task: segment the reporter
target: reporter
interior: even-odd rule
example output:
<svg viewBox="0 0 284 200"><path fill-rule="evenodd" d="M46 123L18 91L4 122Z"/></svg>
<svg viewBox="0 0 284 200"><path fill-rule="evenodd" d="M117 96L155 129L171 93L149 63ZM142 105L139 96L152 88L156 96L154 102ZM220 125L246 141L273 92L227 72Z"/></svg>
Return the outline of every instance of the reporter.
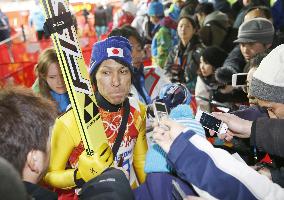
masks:
<svg viewBox="0 0 284 200"><path fill-rule="evenodd" d="M232 157L229 153L221 149L215 148L205 139L197 135L192 131L184 128L184 127L173 121L168 119L163 119L160 123L170 128L167 132L159 127L157 123L155 125L153 137L158 144L168 153L167 157L169 165L176 170L178 176L182 179L192 184L194 188L202 198L230 199L284 199L284 190L278 185L272 182L266 177L257 173L257 172L248 166ZM225 185L227 187L221 187Z"/></svg>

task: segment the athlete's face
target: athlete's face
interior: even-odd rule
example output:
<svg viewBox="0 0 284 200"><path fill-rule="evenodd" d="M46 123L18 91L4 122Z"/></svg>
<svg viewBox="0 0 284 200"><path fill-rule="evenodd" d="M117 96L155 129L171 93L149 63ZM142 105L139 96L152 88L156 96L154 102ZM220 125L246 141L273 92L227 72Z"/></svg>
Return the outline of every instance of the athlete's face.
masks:
<svg viewBox="0 0 284 200"><path fill-rule="evenodd" d="M130 90L131 82L131 73L128 67L121 64L112 59L109 59L102 62L96 74L97 88L101 95L110 103L116 105L123 103L123 102L128 95Z"/></svg>
<svg viewBox="0 0 284 200"><path fill-rule="evenodd" d="M61 94L66 93L67 89L66 91L65 83L64 83L62 75L60 71L59 66L57 63L52 63L48 68L46 79L47 82L50 88L50 89L59 94Z"/></svg>

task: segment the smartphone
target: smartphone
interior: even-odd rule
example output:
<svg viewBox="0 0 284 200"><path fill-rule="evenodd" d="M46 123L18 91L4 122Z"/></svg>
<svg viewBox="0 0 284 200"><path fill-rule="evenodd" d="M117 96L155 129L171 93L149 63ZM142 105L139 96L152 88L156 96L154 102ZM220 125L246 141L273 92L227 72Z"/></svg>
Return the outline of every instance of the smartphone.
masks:
<svg viewBox="0 0 284 200"><path fill-rule="evenodd" d="M156 100L153 104L153 108L155 117L159 123L160 121L163 118L161 117L168 116L168 113L167 108L165 104L161 102L156 102Z"/></svg>
<svg viewBox="0 0 284 200"><path fill-rule="evenodd" d="M212 130L217 133L221 134L225 134L227 132L228 128L227 124L226 124L220 120L216 118L212 115L208 113L204 112L200 110L199 110L196 115L195 118L198 122L199 121L204 128Z"/></svg>
<svg viewBox="0 0 284 200"><path fill-rule="evenodd" d="M247 73L236 73L238 74L233 74L232 77L232 86L235 87L239 87L244 86L246 85L247 77Z"/></svg>

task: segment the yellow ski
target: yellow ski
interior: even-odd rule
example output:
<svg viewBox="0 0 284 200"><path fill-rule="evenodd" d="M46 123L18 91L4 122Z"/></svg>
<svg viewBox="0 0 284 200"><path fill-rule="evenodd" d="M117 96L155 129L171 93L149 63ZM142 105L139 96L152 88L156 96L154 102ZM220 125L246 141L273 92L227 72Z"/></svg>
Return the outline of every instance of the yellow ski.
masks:
<svg viewBox="0 0 284 200"><path fill-rule="evenodd" d="M72 16L68 7L68 3L64 0L41 0L42 5L46 16L45 31L48 31L51 35L56 52L59 60L60 66L66 86L76 120L87 155L92 156L96 148L100 147L103 143L107 143L107 139L105 134L103 125L97 105L96 101L83 56L78 40Z"/></svg>

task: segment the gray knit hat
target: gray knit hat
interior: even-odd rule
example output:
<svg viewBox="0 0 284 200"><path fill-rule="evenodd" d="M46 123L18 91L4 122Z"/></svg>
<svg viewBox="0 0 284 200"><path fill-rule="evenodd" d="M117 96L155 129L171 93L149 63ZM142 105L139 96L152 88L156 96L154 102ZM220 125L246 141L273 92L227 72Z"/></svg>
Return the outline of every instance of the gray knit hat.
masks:
<svg viewBox="0 0 284 200"><path fill-rule="evenodd" d="M284 103L284 43L274 49L264 58L259 66L253 75L252 82L251 81L250 91L251 95L255 97L263 100L270 101L278 103Z"/></svg>
<svg viewBox="0 0 284 200"><path fill-rule="evenodd" d="M269 20L262 18L255 18L251 20L243 23L239 28L238 35L238 39L233 42L238 43L248 43L259 42L265 44L269 44L273 42L274 33L274 29L273 25Z"/></svg>

